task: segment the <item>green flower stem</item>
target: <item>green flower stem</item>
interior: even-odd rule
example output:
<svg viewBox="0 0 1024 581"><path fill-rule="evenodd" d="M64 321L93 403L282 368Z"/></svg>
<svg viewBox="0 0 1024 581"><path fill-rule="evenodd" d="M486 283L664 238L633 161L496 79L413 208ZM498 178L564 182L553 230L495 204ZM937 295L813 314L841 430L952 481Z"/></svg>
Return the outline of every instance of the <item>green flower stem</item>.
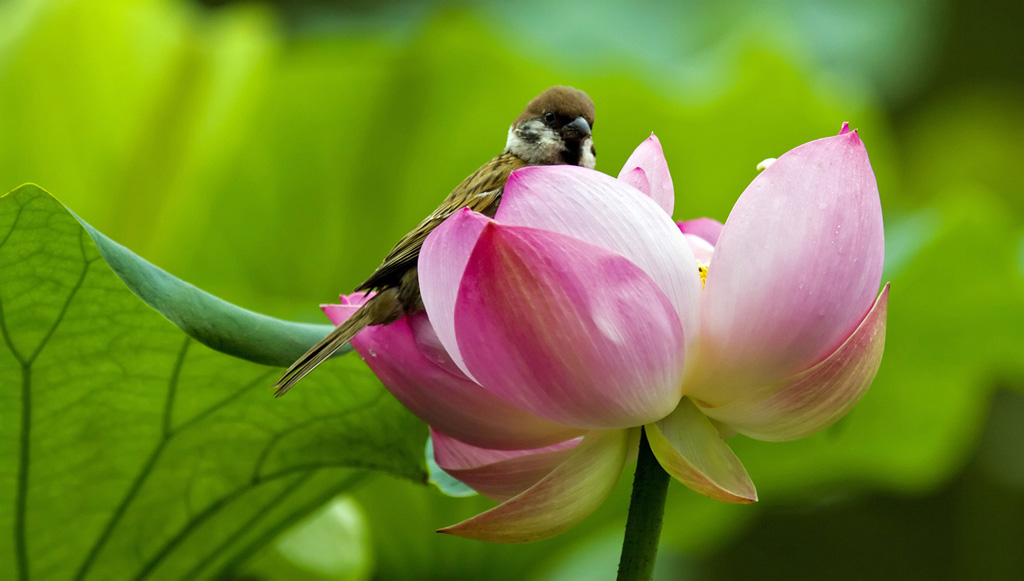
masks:
<svg viewBox="0 0 1024 581"><path fill-rule="evenodd" d="M618 581L650 581L653 575L660 535L669 480L669 475L662 467L653 454L645 432L642 433L622 552L617 577Z"/></svg>

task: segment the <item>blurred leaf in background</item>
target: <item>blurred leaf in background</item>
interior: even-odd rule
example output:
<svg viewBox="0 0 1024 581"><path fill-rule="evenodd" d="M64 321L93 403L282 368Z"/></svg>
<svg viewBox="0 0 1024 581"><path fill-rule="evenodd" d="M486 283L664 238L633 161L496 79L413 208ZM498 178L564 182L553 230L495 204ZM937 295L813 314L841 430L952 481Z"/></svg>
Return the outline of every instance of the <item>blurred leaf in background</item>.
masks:
<svg viewBox="0 0 1024 581"><path fill-rule="evenodd" d="M833 562L863 557L864 569L828 570L837 577L902 570L912 577L952 568L915 561L906 535L957 539L956 570L1006 573L1021 563L983 547L1007 547L991 539L1001 506L1023 506L1021 481L992 476L991 465L1019 466L1021 447L998 447L1024 415L1013 399L1024 387L1024 191L1018 169L1024 125L1020 5L1004 1L984 8L961 2L652 2L630 9L613 3L386 3L309 1L206 6L168 0L92 2L9 2L0 7L0 184L4 192L26 181L40 182L94 226L162 267L230 301L281 317L321 322L316 306L359 283L389 248L462 178L503 147L506 127L525 101L550 84L572 84L587 91L597 104L598 169L614 173L639 141L655 130L665 147L677 191L677 220L705 215L723 219L761 161L805 141L837 132L842 120L858 127L872 157L886 214L887 274L893 293L886 354L872 390L846 420L814 438L783 445L733 439L762 496L752 508L718 505L674 485L670 493L660 573L729 578L786 570L807 549L793 539L835 538ZM291 535L320 534L355 555L366 542L378 578L573 578L582 562L605 574L613 571L625 516L627 475L610 501L583 526L549 541L522 546L476 544L429 532L486 508L486 500L444 498L434 489L373 476L349 497L365 517L344 529L309 524ZM283 538L238 571L271 578L290 578L303 561ZM337 565L335 578L364 578L367 569ZM809 559L805 577L820 577L822 561ZM748 551L745 547L777 538L772 551ZM938 507L958 502L956 513Z"/></svg>

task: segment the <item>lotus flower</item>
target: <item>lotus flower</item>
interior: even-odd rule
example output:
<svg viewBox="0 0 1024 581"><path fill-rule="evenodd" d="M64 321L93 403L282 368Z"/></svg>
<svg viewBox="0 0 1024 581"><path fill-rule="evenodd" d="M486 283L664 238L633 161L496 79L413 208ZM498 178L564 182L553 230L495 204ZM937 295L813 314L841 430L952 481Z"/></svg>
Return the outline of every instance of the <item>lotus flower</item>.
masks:
<svg viewBox="0 0 1024 581"><path fill-rule="evenodd" d="M725 225L709 219L673 223L673 183L659 142L653 135L636 149L617 178L574 166L527 167L513 173L494 219L466 210L454 214L427 238L418 265L425 310L386 326L366 328L352 344L386 386L408 408L431 425L436 462L454 477L501 504L442 532L497 542L523 542L554 536L583 520L607 498L626 464L635 456L642 426L656 458L669 474L703 495L729 502L751 502L757 499L752 481L723 438L738 432L757 439L779 441L804 437L832 424L850 410L871 384L883 350L888 286L878 294L883 258L882 216L877 188L866 151L856 132L844 125L840 135L807 143L783 155L755 178L738 200ZM364 298L343 296L343 304L323 307L336 325L350 315Z"/></svg>

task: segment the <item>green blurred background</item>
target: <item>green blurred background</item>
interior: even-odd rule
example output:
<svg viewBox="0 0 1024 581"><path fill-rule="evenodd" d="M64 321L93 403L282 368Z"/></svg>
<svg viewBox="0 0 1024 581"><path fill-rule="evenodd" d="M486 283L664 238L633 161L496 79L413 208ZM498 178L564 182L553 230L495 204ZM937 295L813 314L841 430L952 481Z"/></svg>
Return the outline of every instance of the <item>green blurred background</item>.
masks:
<svg viewBox="0 0 1024 581"><path fill-rule="evenodd" d="M723 220L760 162L806 141L838 132L843 120L860 129L876 170L886 219L887 273L892 289L886 354L877 379L862 403L841 423L807 440L773 445L737 437L731 441L759 489L761 501L753 506L720 505L672 484L659 567L660 578L1018 578L1024 574L1024 276L1024 44L1019 28L1024 6L1013 2L844 1L644 2L627 8L610 2L293 2L63 1L8 2L0 5L0 190L37 182L100 230L170 272L232 302L279 317L320 322L317 306L356 286L396 241L466 175L501 149L508 125L528 99L553 83L585 89L597 103L598 169L615 175L633 148L653 130L662 141L676 187L676 220L706 215ZM286 534L236 572L238 578L291 579L601 579L613 576L625 519L630 473L610 501L583 525L553 540L521 546L490 545L433 534L433 530L484 509L483 499L450 499L434 489L377 476Z"/></svg>

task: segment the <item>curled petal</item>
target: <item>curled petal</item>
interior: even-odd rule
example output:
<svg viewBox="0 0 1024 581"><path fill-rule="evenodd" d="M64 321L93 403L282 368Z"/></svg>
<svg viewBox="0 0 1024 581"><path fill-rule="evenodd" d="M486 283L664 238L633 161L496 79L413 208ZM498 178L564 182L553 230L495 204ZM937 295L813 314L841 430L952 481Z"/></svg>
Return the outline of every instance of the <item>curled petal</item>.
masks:
<svg viewBox="0 0 1024 581"><path fill-rule="evenodd" d="M447 473L487 497L499 502L506 500L534 485L568 457L579 442L575 439L542 448L522 450L495 450L479 448L459 441L431 428L435 461Z"/></svg>
<svg viewBox="0 0 1024 581"><path fill-rule="evenodd" d="M715 500L736 503L749 503L757 500L755 488L742 464L719 434L719 430L697 408L688 398L683 398L678 408L669 416L645 427L653 453L666 471L675 478L690 488Z"/></svg>
<svg viewBox="0 0 1024 581"><path fill-rule="evenodd" d="M425 239L418 262L418 274L421 296L426 312L430 314L432 325L440 342L454 363L463 373L472 378L464 363L455 337L454 312L457 295L466 264L484 226L489 222L488 218L467 208L463 208L452 215L432 231Z"/></svg>
<svg viewBox="0 0 1024 581"><path fill-rule="evenodd" d="M702 408L705 414L752 438L770 441L786 441L805 437L829 426L846 414L866 392L879 368L884 347L887 306L889 287L888 283L858 328L833 354L813 367L799 374L756 391L722 406Z"/></svg>
<svg viewBox="0 0 1024 581"><path fill-rule="evenodd" d="M792 375L823 359L848 337L873 305L881 277L884 245L880 199L867 152L855 131L811 142L789 151L755 178L735 205L719 237L707 277L702 331L703 355L710 357L708 368L730 370L731 374L774 381ZM744 383L718 380L719 386L696 395L719 406L740 395L729 388Z"/></svg>
<svg viewBox="0 0 1024 581"><path fill-rule="evenodd" d="M723 228L723 224L715 219L704 217L700 218L678 222L679 229L685 234L692 235L701 238L713 247L717 242Z"/></svg>
<svg viewBox="0 0 1024 581"><path fill-rule="evenodd" d="M625 181L650 196L665 212L668 216L672 216L674 205L674 189L670 172L660 142L653 132L650 137L639 145L627 160L619 174L618 179ZM642 171L636 173L637 168Z"/></svg>
<svg viewBox="0 0 1024 581"><path fill-rule="evenodd" d="M482 386L514 406L566 426L582 429L614 429L635 426L666 416L679 400L684 349L682 328L672 305L650 277L629 260L593 245L547 231L490 223L484 228L467 264L456 304L455 331L465 364Z"/></svg>
<svg viewBox="0 0 1024 581"><path fill-rule="evenodd" d="M520 169L513 173L506 186L495 220L503 224L532 227L559 233L593 244L625 257L645 271L673 303L685 330L696 329L701 289L701 281L693 254L678 228L668 215L648 197L622 182L599 172L573 166L534 166Z"/></svg>
<svg viewBox="0 0 1024 581"><path fill-rule="evenodd" d="M494 508L467 520L439 531L443 533L492 542L515 543L542 540L559 534L578 524L600 506L612 492L622 471L629 452L630 434L628 430L616 430L607 432L594 432L587 434L566 460L531 487Z"/></svg>
<svg viewBox="0 0 1024 581"><path fill-rule="evenodd" d="M413 413L431 425L466 442L489 448L517 449L545 446L578 436L582 432L561 426L516 408L499 399L459 372L453 364L439 361L445 352L423 352L409 323L415 326L421 335L431 332L425 313L417 313L388 325L367 327L352 340L353 347L393 395ZM323 309L333 323L338 324L348 318L358 307L350 305L323 305Z"/></svg>

